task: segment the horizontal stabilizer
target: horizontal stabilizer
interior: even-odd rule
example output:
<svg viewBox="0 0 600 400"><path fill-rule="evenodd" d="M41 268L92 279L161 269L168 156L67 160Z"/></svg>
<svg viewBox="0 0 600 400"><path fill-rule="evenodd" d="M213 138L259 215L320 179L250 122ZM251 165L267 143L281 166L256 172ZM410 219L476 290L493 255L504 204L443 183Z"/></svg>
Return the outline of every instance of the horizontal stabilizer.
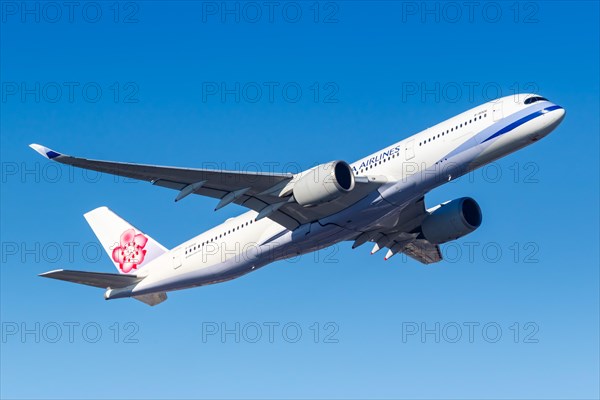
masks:
<svg viewBox="0 0 600 400"><path fill-rule="evenodd" d="M132 285L141 281L143 278L131 275L104 273L82 271L66 270L61 269L47 272L40 274L40 276L55 279L102 288L121 288Z"/></svg>

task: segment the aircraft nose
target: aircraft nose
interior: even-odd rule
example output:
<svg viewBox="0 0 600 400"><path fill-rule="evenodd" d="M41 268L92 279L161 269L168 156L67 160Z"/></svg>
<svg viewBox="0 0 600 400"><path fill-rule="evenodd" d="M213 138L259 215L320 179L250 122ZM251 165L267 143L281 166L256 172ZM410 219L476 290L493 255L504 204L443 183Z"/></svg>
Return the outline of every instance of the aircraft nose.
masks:
<svg viewBox="0 0 600 400"><path fill-rule="evenodd" d="M537 140L547 135L557 127L561 123L565 116L566 112L564 108L557 105L553 105L547 108L543 111L545 115L545 122L543 128L538 131L537 132L533 140Z"/></svg>
<svg viewBox="0 0 600 400"><path fill-rule="evenodd" d="M559 108L552 111L553 123L553 125L557 125L561 123L564 118L566 114L566 112L564 108L560 106L555 106Z"/></svg>

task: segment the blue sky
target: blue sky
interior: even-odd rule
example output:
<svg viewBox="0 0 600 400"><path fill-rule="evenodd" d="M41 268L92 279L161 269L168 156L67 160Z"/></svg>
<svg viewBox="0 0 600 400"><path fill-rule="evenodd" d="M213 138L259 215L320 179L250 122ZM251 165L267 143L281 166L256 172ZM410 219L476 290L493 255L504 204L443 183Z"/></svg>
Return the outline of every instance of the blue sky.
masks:
<svg viewBox="0 0 600 400"><path fill-rule="evenodd" d="M591 398L599 397L599 236L599 11L597 2L482 2L470 10L464 3L378 2L284 2L270 9L261 3L209 2L82 3L71 11L63 4L3 2L0 28L2 209L0 289L2 330L0 396L10 398ZM102 290L39 278L36 274L59 268L115 272L81 214L104 204L169 248L243 211L233 205L214 213L215 200L194 197L175 204L173 191L49 164L26 146L34 141L67 153L93 158L196 167L293 171L334 159L355 160L498 95L534 90L566 108L568 116L558 129L542 141L427 195L428 206L462 196L473 196L483 208L484 222L478 231L443 249L448 261L428 267L398 256L384 263L382 254L370 256L367 246L352 251L349 243L267 267L230 283L169 294L169 300L153 309L133 300L103 301Z"/></svg>

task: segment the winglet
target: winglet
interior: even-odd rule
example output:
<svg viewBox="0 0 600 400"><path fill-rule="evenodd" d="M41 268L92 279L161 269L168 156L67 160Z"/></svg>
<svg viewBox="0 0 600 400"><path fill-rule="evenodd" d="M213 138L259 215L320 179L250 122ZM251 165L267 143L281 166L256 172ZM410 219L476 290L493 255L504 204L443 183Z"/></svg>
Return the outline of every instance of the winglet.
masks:
<svg viewBox="0 0 600 400"><path fill-rule="evenodd" d="M37 152L43 156L48 159L53 159L57 157L62 156L62 154L55 151L44 146L37 144L30 144L29 147L30 147Z"/></svg>
<svg viewBox="0 0 600 400"><path fill-rule="evenodd" d="M52 277L53 274L57 273L64 272L64 269L58 269L56 270L49 271L39 274L38 275L38 276L43 277Z"/></svg>

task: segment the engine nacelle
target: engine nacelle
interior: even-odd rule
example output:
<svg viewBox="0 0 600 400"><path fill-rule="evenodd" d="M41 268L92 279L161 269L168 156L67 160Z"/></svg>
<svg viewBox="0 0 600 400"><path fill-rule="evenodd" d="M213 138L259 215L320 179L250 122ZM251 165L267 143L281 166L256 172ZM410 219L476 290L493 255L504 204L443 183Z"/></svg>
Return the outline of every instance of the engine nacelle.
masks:
<svg viewBox="0 0 600 400"><path fill-rule="evenodd" d="M467 197L456 199L442 205L423 220L421 227L423 235L428 241L434 244L442 244L462 237L472 232L480 226L482 221L482 215L481 210L478 204L474 199Z"/></svg>
<svg viewBox="0 0 600 400"><path fill-rule="evenodd" d="M305 206L312 206L328 202L354 189L355 183L355 179L353 171L349 164L343 161L333 161L328 163L322 164L310 170L300 178L293 186L293 195L298 204Z"/></svg>

